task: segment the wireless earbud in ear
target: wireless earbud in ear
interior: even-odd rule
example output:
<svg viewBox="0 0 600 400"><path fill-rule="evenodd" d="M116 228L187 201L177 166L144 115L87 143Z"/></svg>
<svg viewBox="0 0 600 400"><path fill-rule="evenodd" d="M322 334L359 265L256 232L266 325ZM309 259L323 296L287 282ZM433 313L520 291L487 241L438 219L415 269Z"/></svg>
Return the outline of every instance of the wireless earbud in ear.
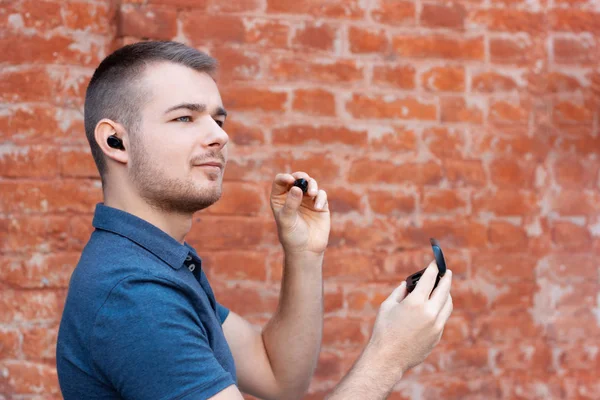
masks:
<svg viewBox="0 0 600 400"><path fill-rule="evenodd" d="M123 141L114 135L112 135L107 138L107 144L112 148L123 150L125 149L123 145Z"/></svg>

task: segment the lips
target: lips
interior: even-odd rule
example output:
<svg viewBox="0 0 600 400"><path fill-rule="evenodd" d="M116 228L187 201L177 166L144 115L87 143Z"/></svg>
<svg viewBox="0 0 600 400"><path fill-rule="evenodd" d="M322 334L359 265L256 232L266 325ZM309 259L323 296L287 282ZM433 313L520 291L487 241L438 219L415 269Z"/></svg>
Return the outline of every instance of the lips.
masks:
<svg viewBox="0 0 600 400"><path fill-rule="evenodd" d="M212 166L217 167L221 169L223 168L223 163L214 161L216 162L208 162L200 164L195 165L197 166Z"/></svg>

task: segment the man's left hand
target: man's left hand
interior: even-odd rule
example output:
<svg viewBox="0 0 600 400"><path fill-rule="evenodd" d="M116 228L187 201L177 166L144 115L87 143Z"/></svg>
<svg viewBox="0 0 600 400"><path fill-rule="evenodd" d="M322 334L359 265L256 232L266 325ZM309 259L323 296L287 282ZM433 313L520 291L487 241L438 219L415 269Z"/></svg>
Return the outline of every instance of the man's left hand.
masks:
<svg viewBox="0 0 600 400"><path fill-rule="evenodd" d="M327 246L330 228L330 214L328 206L327 195L324 190L319 190L317 181L304 172L295 172L291 174L277 174L273 183L270 199L271 206L277 225L279 239L286 254L290 255L296 253L313 253L319 255L323 254ZM295 179L305 178L308 182L308 190L305 195L300 188L293 186Z"/></svg>

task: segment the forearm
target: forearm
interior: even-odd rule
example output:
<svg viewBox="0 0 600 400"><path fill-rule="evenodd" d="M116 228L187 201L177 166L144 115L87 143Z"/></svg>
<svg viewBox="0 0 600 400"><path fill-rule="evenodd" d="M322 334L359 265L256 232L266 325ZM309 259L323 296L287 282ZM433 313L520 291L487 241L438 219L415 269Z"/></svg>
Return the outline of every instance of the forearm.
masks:
<svg viewBox="0 0 600 400"><path fill-rule="evenodd" d="M274 375L285 398L299 398L306 392L317 364L322 336L323 316L323 292L322 271L323 255L306 254L293 256L285 255L280 297L278 307L273 317L265 327L262 334L265 347Z"/></svg>
<svg viewBox="0 0 600 400"><path fill-rule="evenodd" d="M402 378L402 370L399 365L386 365L382 363L383 357L379 356L375 350L371 347L367 346L359 358L347 374L326 398L326 400L346 400L353 399L376 400L386 399L396 383Z"/></svg>

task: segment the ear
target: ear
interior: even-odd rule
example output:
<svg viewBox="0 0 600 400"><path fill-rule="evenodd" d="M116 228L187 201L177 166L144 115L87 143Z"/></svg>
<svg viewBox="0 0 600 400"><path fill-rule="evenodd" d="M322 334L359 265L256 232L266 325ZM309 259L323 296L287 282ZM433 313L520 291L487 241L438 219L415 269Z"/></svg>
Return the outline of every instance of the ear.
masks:
<svg viewBox="0 0 600 400"><path fill-rule="evenodd" d="M109 119L102 119L97 123L95 130L95 138L97 143L107 157L117 162L126 164L128 161L128 155L129 143L127 133L123 126ZM110 135L115 135L123 141L124 150L116 149L108 146L107 139Z"/></svg>

